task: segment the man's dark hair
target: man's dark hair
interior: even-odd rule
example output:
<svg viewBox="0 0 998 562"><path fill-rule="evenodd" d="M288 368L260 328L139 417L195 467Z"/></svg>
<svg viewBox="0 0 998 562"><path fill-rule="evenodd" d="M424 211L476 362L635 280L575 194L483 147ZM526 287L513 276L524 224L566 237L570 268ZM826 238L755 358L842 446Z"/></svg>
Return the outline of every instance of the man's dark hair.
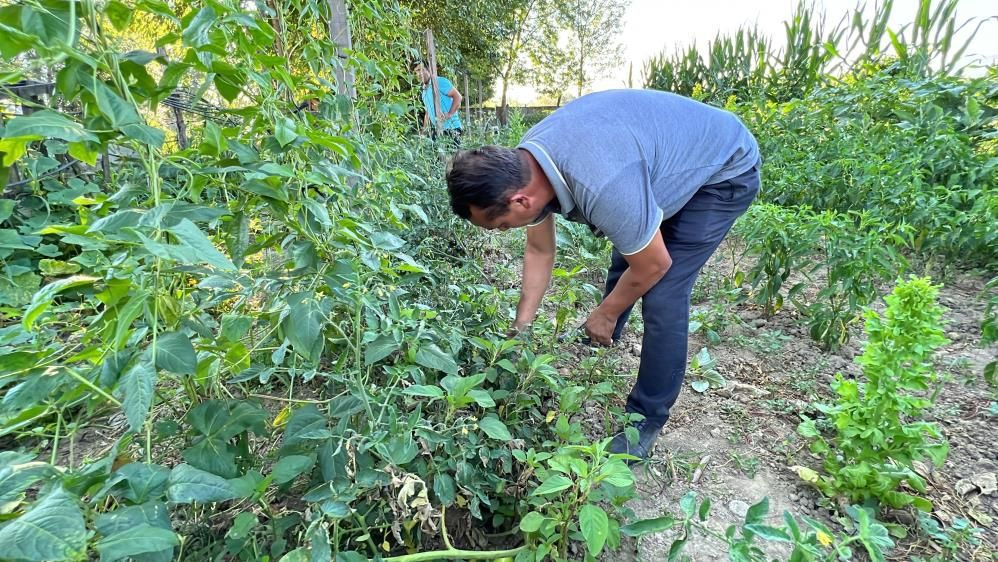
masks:
<svg viewBox="0 0 998 562"><path fill-rule="evenodd" d="M485 146L478 148L459 152L452 159L446 175L446 179L453 212L464 219L471 219L470 205L484 209L487 218L493 219L507 213L509 206L506 196L526 186L530 180L530 170L525 159L518 150L499 146Z"/></svg>
<svg viewBox="0 0 998 562"><path fill-rule="evenodd" d="M427 68L429 67L421 60L416 59L412 64L411 63L410 70L415 71L418 67L422 67Z"/></svg>

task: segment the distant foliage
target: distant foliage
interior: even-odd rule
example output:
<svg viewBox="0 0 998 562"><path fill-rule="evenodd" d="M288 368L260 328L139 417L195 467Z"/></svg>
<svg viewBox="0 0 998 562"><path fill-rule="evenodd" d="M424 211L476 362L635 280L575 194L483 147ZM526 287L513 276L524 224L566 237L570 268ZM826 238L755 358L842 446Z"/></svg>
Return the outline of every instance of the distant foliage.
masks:
<svg viewBox="0 0 998 562"><path fill-rule="evenodd" d="M673 92L718 104L732 95L743 101L758 98L780 102L802 97L820 86L828 83L831 77L861 65L882 60L889 51L911 77L919 77L951 73L959 68L960 58L983 21L971 28L972 34L962 44L954 41L956 32L969 26L973 22L959 22L956 15L957 0L920 0L913 22L897 30L891 30L887 24L893 12L893 2L876 3L873 15L865 15L861 6L831 28L813 5L800 2L793 16L784 23L783 45L761 34L757 28L741 28L730 36L717 35L702 51L695 46L670 54L665 52L647 62L644 69L645 87Z"/></svg>

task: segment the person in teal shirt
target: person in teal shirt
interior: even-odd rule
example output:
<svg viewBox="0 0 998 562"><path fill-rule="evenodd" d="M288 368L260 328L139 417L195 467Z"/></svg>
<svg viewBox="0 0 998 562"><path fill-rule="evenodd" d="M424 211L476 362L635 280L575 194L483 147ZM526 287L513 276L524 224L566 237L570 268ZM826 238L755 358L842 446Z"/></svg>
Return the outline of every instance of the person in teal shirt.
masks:
<svg viewBox="0 0 998 562"><path fill-rule="evenodd" d="M459 144L463 130L460 118L457 114L463 99L462 95L449 79L440 76L436 77L440 96L440 107L435 109L433 88L430 83L431 75L424 63L417 62L413 67L414 72L422 84L421 96L425 112L420 133L425 134L430 131L435 133L435 127L431 127L430 116L435 115L439 121L444 134L452 139L455 144Z"/></svg>

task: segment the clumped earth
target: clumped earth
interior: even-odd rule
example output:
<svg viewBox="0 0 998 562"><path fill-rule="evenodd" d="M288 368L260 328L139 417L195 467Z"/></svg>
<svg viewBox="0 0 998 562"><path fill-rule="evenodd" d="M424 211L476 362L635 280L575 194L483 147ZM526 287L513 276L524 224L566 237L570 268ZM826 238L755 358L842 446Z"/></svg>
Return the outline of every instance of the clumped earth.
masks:
<svg viewBox="0 0 998 562"><path fill-rule="evenodd" d="M770 504L770 524L779 525L785 509L796 516L807 515L841 530L834 504L800 479L792 466L818 467L818 462L795 431L801 414L817 415L813 404L834 399L829 384L837 373L850 378L863 374L854 357L863 351L862 325L857 322L852 341L836 353L824 352L809 338L804 320L789 305L770 318L762 318L760 308L748 303L727 306L727 325L718 344L712 346L700 332L690 337L689 358L706 346L726 384L699 394L686 384L651 460L634 468L640 497L628 506L641 518L678 512L679 500L691 490L713 501L708 525L722 534L729 525L741 523L749 506L768 496ZM936 365L942 382L931 416L941 427L951 449L943 468L924 470L934 508L931 517L946 530L962 518L978 529L976 545L966 540L959 548L960 560L992 560L998 548L998 495L995 488L998 460L994 390L983 380L983 367L998 355L998 346L979 346L984 305L979 297L984 285L977 277L960 276L946 283L939 294L950 343L936 352ZM891 557L900 560L951 556L922 532L915 511L895 510L880 514L881 519L907 527L909 536L898 541ZM622 376L617 407L622 410L626 393L637 370L641 348L639 313L635 313L625 336L607 354ZM674 536L667 532L625 540L620 550L603 554L603 561L665 561ZM686 544L684 554L696 561L728 560L727 548L720 541L699 535ZM587 404L581 421L593 440L606 436L606 404ZM705 270L700 282L710 284L712 275L724 275L730 270L719 256ZM788 551L771 542L765 546L771 558L786 559ZM599 351L576 344L577 362ZM710 306L710 296L693 308Z"/></svg>

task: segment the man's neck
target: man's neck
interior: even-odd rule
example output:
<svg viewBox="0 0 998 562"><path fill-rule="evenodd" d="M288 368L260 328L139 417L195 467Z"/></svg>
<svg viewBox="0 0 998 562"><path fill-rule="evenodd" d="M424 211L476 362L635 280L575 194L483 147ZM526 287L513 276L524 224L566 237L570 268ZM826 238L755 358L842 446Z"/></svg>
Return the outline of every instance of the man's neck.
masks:
<svg viewBox="0 0 998 562"><path fill-rule="evenodd" d="M536 198L541 207L557 200L556 193L551 183L543 169L539 164L534 156L527 150L520 148L521 157L524 157L530 170L530 180L526 187L527 191Z"/></svg>

